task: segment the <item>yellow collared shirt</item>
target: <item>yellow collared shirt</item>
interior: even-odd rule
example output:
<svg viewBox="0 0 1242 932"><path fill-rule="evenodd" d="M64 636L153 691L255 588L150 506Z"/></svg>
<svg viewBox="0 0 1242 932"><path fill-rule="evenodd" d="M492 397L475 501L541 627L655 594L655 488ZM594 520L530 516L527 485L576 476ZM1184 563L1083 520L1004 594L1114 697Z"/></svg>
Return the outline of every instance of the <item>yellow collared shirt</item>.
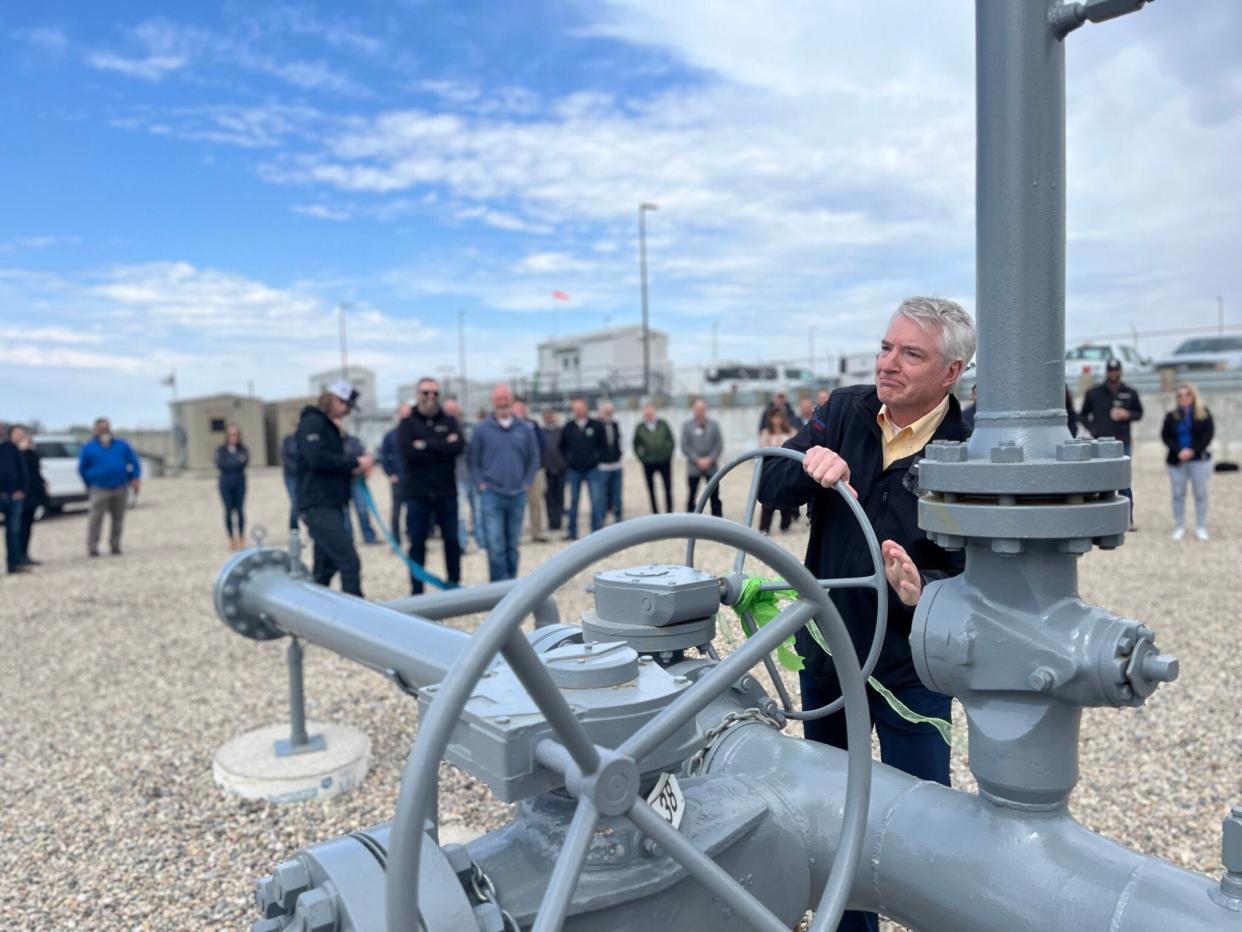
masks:
<svg viewBox="0 0 1242 932"><path fill-rule="evenodd" d="M883 437L883 466L886 470L892 463L918 453L930 441L949 409L949 398L947 394L939 405L913 423L905 427L899 427L892 421L886 405L882 405L877 415L877 421Z"/></svg>

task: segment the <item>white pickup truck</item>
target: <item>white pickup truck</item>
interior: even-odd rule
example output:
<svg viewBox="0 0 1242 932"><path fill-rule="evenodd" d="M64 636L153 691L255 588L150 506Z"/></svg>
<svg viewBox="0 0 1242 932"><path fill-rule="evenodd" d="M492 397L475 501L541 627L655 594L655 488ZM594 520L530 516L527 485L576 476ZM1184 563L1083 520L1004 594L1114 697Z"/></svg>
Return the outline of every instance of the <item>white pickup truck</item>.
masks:
<svg viewBox="0 0 1242 932"><path fill-rule="evenodd" d="M68 504L87 501L88 496L86 488L78 472L78 459L81 443L70 435L37 435L34 439L34 446L40 457L40 468L47 486L49 499L46 509L50 512L59 512Z"/></svg>

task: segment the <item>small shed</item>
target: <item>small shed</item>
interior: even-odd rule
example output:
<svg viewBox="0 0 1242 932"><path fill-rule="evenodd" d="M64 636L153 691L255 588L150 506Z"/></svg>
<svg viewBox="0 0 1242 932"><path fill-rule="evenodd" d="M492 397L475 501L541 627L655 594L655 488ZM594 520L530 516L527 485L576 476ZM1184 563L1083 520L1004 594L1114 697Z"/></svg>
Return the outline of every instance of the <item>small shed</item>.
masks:
<svg viewBox="0 0 1242 932"><path fill-rule="evenodd" d="M224 440L228 424L237 423L241 430L243 441L250 453L250 464L256 467L267 466L270 462L264 417L264 404L259 398L233 394L220 394L196 398L179 400L171 403L174 441L178 448L179 466L193 470L214 468L214 452Z"/></svg>

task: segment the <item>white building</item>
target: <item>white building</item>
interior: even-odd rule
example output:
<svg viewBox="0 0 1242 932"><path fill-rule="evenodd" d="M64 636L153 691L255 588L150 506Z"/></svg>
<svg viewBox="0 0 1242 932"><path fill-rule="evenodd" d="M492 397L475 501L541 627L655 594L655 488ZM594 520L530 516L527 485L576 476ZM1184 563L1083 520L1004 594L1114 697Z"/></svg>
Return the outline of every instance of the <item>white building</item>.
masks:
<svg viewBox="0 0 1242 932"><path fill-rule="evenodd" d="M643 331L640 324L577 334L539 344L537 367L531 392L538 397L563 396L576 393L621 395L643 393ZM649 330L650 393L666 393L672 388L673 371L668 352L668 335L660 331Z"/></svg>
<svg viewBox="0 0 1242 932"><path fill-rule="evenodd" d="M362 366L347 366L344 377L359 394L359 403L360 409L370 412L381 409L377 391L376 375L374 371ZM310 376L309 381L309 392L316 397L328 385L342 379L342 369L338 367Z"/></svg>

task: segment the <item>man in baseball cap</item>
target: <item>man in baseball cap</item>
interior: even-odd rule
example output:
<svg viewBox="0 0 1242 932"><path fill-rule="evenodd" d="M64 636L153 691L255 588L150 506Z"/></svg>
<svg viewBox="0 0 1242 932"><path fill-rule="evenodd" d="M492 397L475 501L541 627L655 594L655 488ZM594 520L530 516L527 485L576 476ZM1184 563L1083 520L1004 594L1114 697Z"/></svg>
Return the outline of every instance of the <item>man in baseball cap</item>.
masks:
<svg viewBox="0 0 1242 932"><path fill-rule="evenodd" d="M331 384L322 391L316 404L303 408L296 435L297 455L296 501L300 517L304 521L315 544L313 574L315 582L327 586L336 572L340 573L342 591L361 597L360 562L351 535L346 530L346 509L351 498L351 482L355 474L365 474L373 465L375 459L371 455L351 456L345 453L341 433L334 421L355 409L359 394L348 382L340 381Z"/></svg>
<svg viewBox="0 0 1242 932"><path fill-rule="evenodd" d="M337 381L326 387L325 391L346 403L349 411L354 411L358 408L359 393L351 384L345 381Z"/></svg>

